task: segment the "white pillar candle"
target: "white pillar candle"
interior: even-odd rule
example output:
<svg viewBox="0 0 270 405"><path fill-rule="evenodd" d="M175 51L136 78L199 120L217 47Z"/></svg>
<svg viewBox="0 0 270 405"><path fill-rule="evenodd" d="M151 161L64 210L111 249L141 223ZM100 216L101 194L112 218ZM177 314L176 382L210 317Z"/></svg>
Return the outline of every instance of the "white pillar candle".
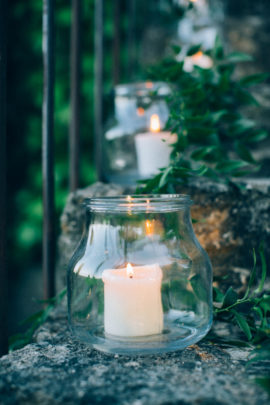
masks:
<svg viewBox="0 0 270 405"><path fill-rule="evenodd" d="M161 290L162 270L157 264L133 267L128 264L127 268L117 269L109 269L104 271L102 277L104 284L104 326L106 334L122 337L133 337L153 335L161 333L163 328L163 314L161 298Z"/></svg>
<svg viewBox="0 0 270 405"><path fill-rule="evenodd" d="M140 133L135 136L135 144L137 156L138 169L139 173L142 177L148 177L158 173L160 168L168 166L170 161L170 156L172 149L172 143L176 142L177 139L175 134L171 134L170 132L162 131L160 133L160 128L159 117L155 114L151 116L150 132Z"/></svg>

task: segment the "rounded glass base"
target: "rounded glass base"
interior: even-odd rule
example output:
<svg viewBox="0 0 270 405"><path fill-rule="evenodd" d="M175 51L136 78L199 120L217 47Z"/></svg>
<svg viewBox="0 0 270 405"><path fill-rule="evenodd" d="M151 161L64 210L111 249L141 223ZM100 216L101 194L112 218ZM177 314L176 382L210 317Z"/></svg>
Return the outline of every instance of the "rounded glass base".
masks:
<svg viewBox="0 0 270 405"><path fill-rule="evenodd" d="M124 355L149 355L166 353L181 350L201 340L208 332L211 327L212 320L205 327L200 327L190 324L179 322L179 317L177 322L168 319L165 320L163 333L149 336L127 338L109 335L104 330L103 325L89 330L77 326L72 328L74 335L80 340L90 345L95 349L106 353Z"/></svg>

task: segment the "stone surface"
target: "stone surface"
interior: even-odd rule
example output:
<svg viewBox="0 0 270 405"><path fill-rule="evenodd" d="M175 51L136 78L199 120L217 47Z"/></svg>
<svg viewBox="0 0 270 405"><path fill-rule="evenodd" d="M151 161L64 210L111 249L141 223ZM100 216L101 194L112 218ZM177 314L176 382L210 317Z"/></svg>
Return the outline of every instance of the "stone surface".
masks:
<svg viewBox="0 0 270 405"><path fill-rule="evenodd" d="M202 181L194 183L187 188L178 191L182 193L190 194L194 203L192 210L192 217L198 221L194 225L195 232L201 244L207 251L211 259L216 277L230 275L226 282L235 286L243 285L249 274L249 270L252 265L252 248L258 248L260 241L265 240L266 255L270 254L270 180L248 180L246 190L239 190L225 186ZM65 271L67 264L81 237L83 231L84 209L81 203L84 198L93 196L116 195L131 193L131 191L119 185L106 185L99 182L91 186L70 195L61 218L61 235L59 241L59 255L58 278L60 286L65 283Z"/></svg>
<svg viewBox="0 0 270 405"><path fill-rule="evenodd" d="M65 404L100 404L109 405L113 404L134 405L183 405L187 404L216 405L234 404L241 405L269 404L266 392L255 383L254 379L266 373L269 363L257 363L247 368L246 361L250 350L245 348L239 349L224 345L217 345L205 340L182 351L162 356L136 357L110 356L97 352L86 345L76 342L68 331L65 310L61 308L36 332L35 343L29 345L0 359L0 404L13 405L40 404L44 405ZM216 330L222 335L230 333L224 325L216 323Z"/></svg>

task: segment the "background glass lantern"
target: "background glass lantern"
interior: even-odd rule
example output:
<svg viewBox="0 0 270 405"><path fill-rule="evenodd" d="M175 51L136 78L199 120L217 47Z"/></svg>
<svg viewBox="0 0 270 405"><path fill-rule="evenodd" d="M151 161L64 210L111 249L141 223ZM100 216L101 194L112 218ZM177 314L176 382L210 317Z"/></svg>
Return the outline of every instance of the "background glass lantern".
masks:
<svg viewBox="0 0 270 405"><path fill-rule="evenodd" d="M136 134L141 133L147 133L150 131L151 117L157 116L159 121L160 131L164 127L169 116L169 112L166 100L170 93L170 88L166 83L156 82L140 82L131 84L119 85L115 87L115 113L114 124L105 132L103 142L104 160L104 176L107 181L123 184L134 184L138 180L146 177L138 168L138 145L136 145ZM145 152L151 153L148 147ZM140 149L145 149L144 144ZM152 157L154 155L152 150Z"/></svg>
<svg viewBox="0 0 270 405"><path fill-rule="evenodd" d="M142 195L138 196L97 198L86 200L86 224L84 236L70 263L68 274L68 313L71 329L78 338L102 351L123 354L146 354L167 352L181 349L200 340L209 330L212 320L212 271L209 258L199 244L193 232L189 213L191 202L187 195Z"/></svg>

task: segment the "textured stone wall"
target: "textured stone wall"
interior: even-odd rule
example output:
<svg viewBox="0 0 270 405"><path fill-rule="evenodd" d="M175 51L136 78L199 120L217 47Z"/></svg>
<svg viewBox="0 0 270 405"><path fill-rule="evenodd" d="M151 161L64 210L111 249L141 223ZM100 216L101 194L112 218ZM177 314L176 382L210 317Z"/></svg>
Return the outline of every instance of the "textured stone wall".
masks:
<svg viewBox="0 0 270 405"><path fill-rule="evenodd" d="M0 405L26 405L30 404L51 405L72 405L76 404L87 405L226 405L265 405L270 403L267 394L254 380L266 374L270 364L262 361L246 366L250 349L246 347L238 348L223 344L218 345L211 343L211 339L205 340L182 351L162 356L132 357L106 355L93 350L88 346L77 342L68 331L65 311L57 311L50 320L36 332L35 342L0 359ZM215 327L220 336L230 336L231 339L235 338L233 327L217 322Z"/></svg>
<svg viewBox="0 0 270 405"><path fill-rule="evenodd" d="M190 194L194 204L192 208L192 218L197 221L194 225L195 232L201 244L207 251L211 259L215 276L230 276L223 284L233 284L237 286L243 285L247 279L252 261L252 247L257 248L261 240L265 240L266 254L270 254L270 181L258 181L254 182L249 181L245 190L242 191L202 181L178 192ZM58 282L63 285L66 266L82 235L84 218L84 210L82 206L83 199L89 197L127 194L132 191L119 186L98 183L70 195L61 218L61 235L59 241Z"/></svg>

